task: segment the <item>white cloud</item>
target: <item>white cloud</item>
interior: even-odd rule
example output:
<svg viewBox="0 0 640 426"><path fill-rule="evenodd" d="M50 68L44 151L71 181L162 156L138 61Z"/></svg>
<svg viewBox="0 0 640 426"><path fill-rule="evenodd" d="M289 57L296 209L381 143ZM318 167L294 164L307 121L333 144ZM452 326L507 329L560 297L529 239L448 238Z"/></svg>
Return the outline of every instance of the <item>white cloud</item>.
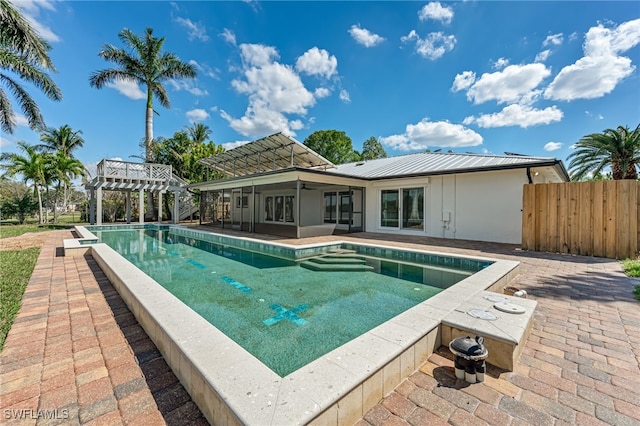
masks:
<svg viewBox="0 0 640 426"><path fill-rule="evenodd" d="M314 92L314 96L319 99L322 98L328 97L330 94L331 93L330 90L324 87L318 87Z"/></svg>
<svg viewBox="0 0 640 426"><path fill-rule="evenodd" d="M29 127L29 123L27 118L24 115L17 113L16 112L15 117L16 125L19 126L25 127Z"/></svg>
<svg viewBox="0 0 640 426"><path fill-rule="evenodd" d="M210 117L209 113L205 110L196 108L187 112L186 115L189 121L193 123L194 122L201 122L209 118Z"/></svg>
<svg viewBox="0 0 640 426"><path fill-rule="evenodd" d="M453 124L446 121L432 122L426 118L416 124L408 124L403 134L378 138L382 144L401 151L423 150L429 147L464 147L481 145L484 139L478 133L459 124Z"/></svg>
<svg viewBox="0 0 640 426"><path fill-rule="evenodd" d="M231 85L237 92L248 96L249 103L243 117L235 118L224 110L220 110L221 117L228 121L233 129L246 136L259 136L281 131L290 135L295 135L295 131L304 127L303 123L298 119L290 119L284 114L291 114L306 115L309 107L315 104L314 94L307 90L292 66L287 65L276 62L279 57L278 51L270 46L241 44L240 51L244 65L241 77L231 81ZM321 89L320 94L325 94Z"/></svg>
<svg viewBox="0 0 640 426"><path fill-rule="evenodd" d="M491 100L495 100L499 103L516 102L521 102L527 98L533 98L537 94L533 91L551 72L543 64L537 63L532 64L520 65L513 65L507 66L504 70L490 74L486 73L481 76L469 89L467 93L467 99L477 104Z"/></svg>
<svg viewBox="0 0 640 426"><path fill-rule="evenodd" d="M213 69L207 65L203 65L194 60L189 60L189 64L193 65L198 71L198 72L203 74L211 78L218 79L220 78L219 73L220 71L216 69L216 70Z"/></svg>
<svg viewBox="0 0 640 426"><path fill-rule="evenodd" d="M188 38L190 41L196 39L203 41L208 41L209 37L206 33L206 29L202 24L194 22L187 18L176 17L175 20L176 22L187 29L188 33Z"/></svg>
<svg viewBox="0 0 640 426"><path fill-rule="evenodd" d="M232 44L232 45L236 45L236 37L234 33L230 30L226 28L225 28L222 33L219 34L226 42Z"/></svg>
<svg viewBox="0 0 640 426"><path fill-rule="evenodd" d="M337 58L333 55L330 56L326 50L313 47L307 51L296 60L296 70L309 75L318 75L326 77L324 78L329 78L337 73Z"/></svg>
<svg viewBox="0 0 640 426"><path fill-rule="evenodd" d="M583 48L584 56L574 63L563 68L553 80L544 93L545 98L557 100L591 99L600 97L614 90L621 81L633 73L635 67L630 59L620 55L640 43L640 19L624 22L614 29L606 28L601 24L592 28L586 33Z"/></svg>
<svg viewBox="0 0 640 426"><path fill-rule="evenodd" d="M339 93L339 99L345 103L351 103L350 95L348 91L344 89L342 89Z"/></svg>
<svg viewBox="0 0 640 426"><path fill-rule="evenodd" d="M548 143L544 145L544 150L549 152L557 150L561 148L563 144L558 142L548 142Z"/></svg>
<svg viewBox="0 0 640 426"><path fill-rule="evenodd" d="M0 134L0 148L3 148L10 145L11 143L12 142L2 136L4 135Z"/></svg>
<svg viewBox="0 0 640 426"><path fill-rule="evenodd" d="M506 106L501 112L490 114L483 114L478 117L468 117L462 122L467 125L475 123L482 128L488 128L514 126L519 126L523 128L560 121L563 116L563 112L555 106L544 108L546 109L535 109L528 105L513 104Z"/></svg>
<svg viewBox="0 0 640 426"><path fill-rule="evenodd" d="M254 66L258 67L269 64L278 59L279 59L279 55L275 47L258 44L240 44L241 57L244 63L248 66Z"/></svg>
<svg viewBox="0 0 640 426"><path fill-rule="evenodd" d="M368 48L373 47L379 44L386 39L374 33L371 33L369 30L362 28L358 25L352 25L348 32L356 42Z"/></svg>
<svg viewBox="0 0 640 426"><path fill-rule="evenodd" d="M131 99L137 100L138 99L146 99L146 94L140 88L136 82L129 80L124 80L118 79L111 83L107 83L106 86L115 89L122 94Z"/></svg>
<svg viewBox="0 0 640 426"><path fill-rule="evenodd" d="M442 6L440 2L430 2L417 12L420 20L420 21L424 21L428 19L436 20L446 24L449 24L454 16L453 9L449 7Z"/></svg>
<svg viewBox="0 0 640 426"><path fill-rule="evenodd" d="M496 61L494 63L492 67L494 68L492 69L502 69L507 66L509 65L509 60L505 58L501 57Z"/></svg>
<svg viewBox="0 0 640 426"><path fill-rule="evenodd" d="M408 43L415 40L415 51L424 58L435 60L443 56L446 52L450 51L454 48L456 41L455 35L446 35L442 32L434 32L427 35L424 39L419 36L415 30L413 30L406 36L401 37L402 43Z"/></svg>
<svg viewBox="0 0 640 426"><path fill-rule="evenodd" d="M543 47L545 46L554 45L556 46L562 44L563 39L563 35L564 34L560 33L556 34L547 36L543 42Z"/></svg>
<svg viewBox="0 0 640 426"><path fill-rule="evenodd" d="M226 150L230 150L237 147L244 145L251 142L250 140L245 140L243 141L238 141L225 143L221 144L225 149Z"/></svg>
<svg viewBox="0 0 640 426"><path fill-rule="evenodd" d="M188 92L196 96L204 96L208 95L207 90L201 89L195 86L193 80L169 80L169 82L173 88L177 91L183 90Z"/></svg>
<svg viewBox="0 0 640 426"><path fill-rule="evenodd" d="M53 32L50 28L38 20L38 18L41 9L45 9L49 11L56 11L52 1L42 0L35 1L27 0L20 0L18 1L13 1L12 4L20 9L24 17L32 26L41 37L45 40L52 43L61 41L60 40L59 36Z"/></svg>
<svg viewBox="0 0 640 426"><path fill-rule="evenodd" d="M546 61L550 54L551 54L551 50L549 48L538 53L535 58L534 62L542 62Z"/></svg>
<svg viewBox="0 0 640 426"><path fill-rule="evenodd" d="M465 71L460 74L456 75L453 85L451 89L454 93L462 90L467 90L475 82L476 76L474 72L470 71Z"/></svg>

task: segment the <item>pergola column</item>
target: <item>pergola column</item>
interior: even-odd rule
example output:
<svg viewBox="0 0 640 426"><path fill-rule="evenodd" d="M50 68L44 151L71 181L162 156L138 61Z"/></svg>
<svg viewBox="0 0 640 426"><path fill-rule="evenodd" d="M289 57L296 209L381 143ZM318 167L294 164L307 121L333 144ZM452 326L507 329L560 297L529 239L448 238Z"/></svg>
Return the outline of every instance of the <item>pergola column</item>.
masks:
<svg viewBox="0 0 640 426"><path fill-rule="evenodd" d="M96 208L97 222L96 220L97 225L102 225L102 187L99 186L97 189L97 204Z"/></svg>
<svg viewBox="0 0 640 426"><path fill-rule="evenodd" d="M95 225L95 190L92 186L90 189L90 193L89 214L89 222L91 225Z"/></svg>
<svg viewBox="0 0 640 426"><path fill-rule="evenodd" d="M180 212L179 207L179 200L180 192L176 190L177 191L174 191L173 222L175 224L179 224L180 220L179 213Z"/></svg>
<svg viewBox="0 0 640 426"><path fill-rule="evenodd" d="M131 222L131 191L126 191L126 216L127 224L130 224Z"/></svg>
<svg viewBox="0 0 640 426"><path fill-rule="evenodd" d="M144 223L144 207L145 203L144 196L144 190L140 188L139 195L139 223L142 224Z"/></svg>
<svg viewBox="0 0 640 426"><path fill-rule="evenodd" d="M158 223L162 223L162 195L163 191L159 191L158 194Z"/></svg>

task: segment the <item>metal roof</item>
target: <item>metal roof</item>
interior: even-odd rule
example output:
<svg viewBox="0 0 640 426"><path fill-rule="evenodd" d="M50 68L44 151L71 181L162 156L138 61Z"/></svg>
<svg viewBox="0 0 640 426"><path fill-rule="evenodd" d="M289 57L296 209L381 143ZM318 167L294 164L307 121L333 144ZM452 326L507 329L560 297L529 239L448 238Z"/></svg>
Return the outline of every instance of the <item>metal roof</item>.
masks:
<svg viewBox="0 0 640 426"><path fill-rule="evenodd" d="M228 177L235 177L249 175L263 172L279 170L295 167L324 170L336 167L333 163L313 151L301 143L292 138L281 133L277 133L240 146L219 154L198 161L203 164L222 173Z"/></svg>
<svg viewBox="0 0 640 426"><path fill-rule="evenodd" d="M516 168L529 166L558 164L558 160L550 157L534 157L518 155L494 155L447 153L416 153L400 156L343 164L326 172L368 179L377 179L399 177L411 175L443 174L448 173L500 169Z"/></svg>

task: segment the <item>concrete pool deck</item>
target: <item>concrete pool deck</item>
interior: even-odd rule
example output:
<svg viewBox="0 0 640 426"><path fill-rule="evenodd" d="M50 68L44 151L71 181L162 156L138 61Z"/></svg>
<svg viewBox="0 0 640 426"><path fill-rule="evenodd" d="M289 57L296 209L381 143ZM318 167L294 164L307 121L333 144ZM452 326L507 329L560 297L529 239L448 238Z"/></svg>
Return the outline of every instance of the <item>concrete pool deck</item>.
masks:
<svg viewBox="0 0 640 426"><path fill-rule="evenodd" d="M446 353L435 354L360 420L359 424L426 424L433 419L452 422L471 421L507 424L521 422L547 424L555 422L580 423L635 424L640 420L636 408L639 402L640 310L631 293L635 281L624 276L617 261L604 259L521 252L508 245L404 237L395 235L361 234L333 238L468 255L521 261L521 269L515 283L538 302L532 332L512 374L494 369L485 383L461 387L447 380L452 369ZM136 348L144 333L128 313L128 322L118 323L123 303L113 305L117 296L91 258L59 258L63 239L71 236L67 230L46 242L26 293L22 309L0 356L1 408L22 410L60 410L66 407L73 423L86 423L102 419L136 420L141 423L193 424L185 418L205 420L184 395L174 400L172 411L166 408L167 393L158 392L158 379L149 368L135 368L135 364L145 366L145 358L159 353L151 346L141 353ZM128 346L130 359L126 369L113 368L113 355L101 338L107 328L111 337ZM80 337L66 339L57 336L73 334L75 314L84 314ZM133 371L135 384L116 383L123 371ZM311 240L279 240L290 244L331 241L331 236ZM87 384L101 389L93 402L86 398ZM56 322L66 309L71 320ZM136 395L145 404L133 404L131 395ZM101 304L97 314L85 315ZM136 329L132 341L126 336ZM80 366L71 368L77 358ZM56 386L53 377L64 384ZM141 405L149 411L135 409Z"/></svg>

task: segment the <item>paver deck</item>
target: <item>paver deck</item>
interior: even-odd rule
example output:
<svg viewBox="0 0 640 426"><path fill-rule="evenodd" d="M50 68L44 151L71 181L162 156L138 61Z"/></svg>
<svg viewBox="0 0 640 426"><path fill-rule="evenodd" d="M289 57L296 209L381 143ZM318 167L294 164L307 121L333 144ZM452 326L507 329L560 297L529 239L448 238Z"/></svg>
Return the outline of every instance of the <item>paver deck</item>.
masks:
<svg viewBox="0 0 640 426"><path fill-rule="evenodd" d="M565 424L640 425L640 306L631 293L640 281L624 276L617 260L520 251L513 245L484 243L367 233L299 240L225 231L225 233L299 244L337 240L350 240L464 254L521 261L520 276L511 284L525 290L538 304L534 318L534 328L512 373L489 367L485 383L469 385L454 378L452 357L444 347L359 420L358 426L381 425L481 424L518 425L525 424L558 425ZM6 424L202 424L206 422L152 343L91 257L62 257L62 239L71 237L69 230L56 233L45 243L23 300L23 305L0 355L0 415Z"/></svg>

